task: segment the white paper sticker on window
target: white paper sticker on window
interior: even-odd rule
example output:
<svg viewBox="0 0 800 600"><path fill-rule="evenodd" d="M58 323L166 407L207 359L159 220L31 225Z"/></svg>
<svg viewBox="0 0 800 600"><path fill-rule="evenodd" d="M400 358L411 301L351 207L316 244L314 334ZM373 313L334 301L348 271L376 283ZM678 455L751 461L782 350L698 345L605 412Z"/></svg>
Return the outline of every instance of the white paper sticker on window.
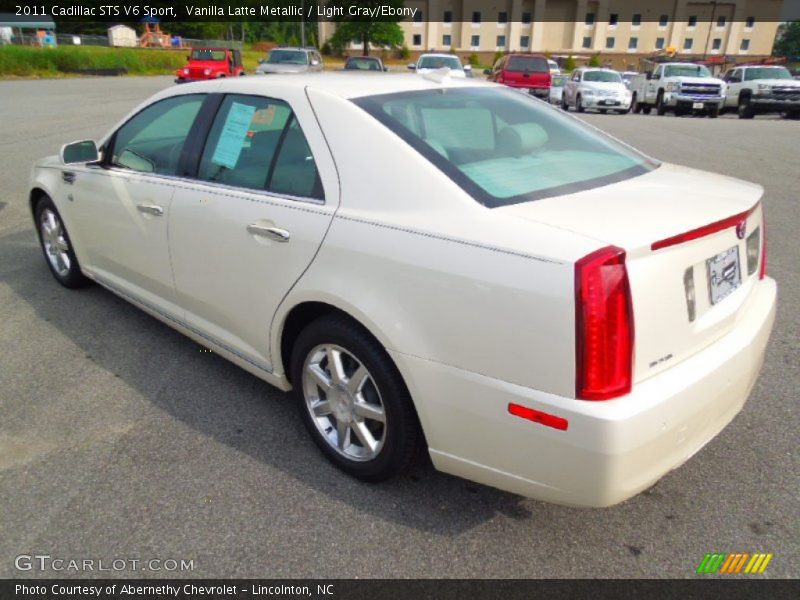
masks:
<svg viewBox="0 0 800 600"><path fill-rule="evenodd" d="M233 102L229 111L221 134L211 161L230 169L235 168L242 150L256 107Z"/></svg>

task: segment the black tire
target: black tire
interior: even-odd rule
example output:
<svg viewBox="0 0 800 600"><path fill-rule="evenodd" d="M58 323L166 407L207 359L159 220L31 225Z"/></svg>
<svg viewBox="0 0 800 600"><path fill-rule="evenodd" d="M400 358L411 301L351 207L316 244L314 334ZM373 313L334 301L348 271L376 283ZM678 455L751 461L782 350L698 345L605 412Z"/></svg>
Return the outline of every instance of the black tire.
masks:
<svg viewBox="0 0 800 600"><path fill-rule="evenodd" d="M565 97L562 91L561 106L562 110L566 112L570 111L569 110L569 105L568 105Z"/></svg>
<svg viewBox="0 0 800 600"><path fill-rule="evenodd" d="M401 375L381 344L360 325L346 316L337 314L322 317L309 324L300 334L295 342L291 357L290 370L297 405L303 422L315 443L328 460L348 474L361 480L373 482L385 480L402 472L411 464L422 438L421 430L411 397ZM375 457L368 460L357 460L349 458L339 451L324 437L311 413L306 397L303 375L307 360L311 359L317 348L326 345L333 345L342 349L366 368L370 377L371 391L377 393L385 415L385 422L382 426L383 442ZM336 417L332 413L328 419L332 431L335 426ZM352 429L345 438L356 433Z"/></svg>
<svg viewBox="0 0 800 600"><path fill-rule="evenodd" d="M755 117L755 112L750 101L750 95L740 95L738 102L737 108L737 112L739 119L751 119Z"/></svg>
<svg viewBox="0 0 800 600"><path fill-rule="evenodd" d="M642 105L642 110L643 114L648 115L650 114L652 110L652 106L650 105Z"/></svg>
<svg viewBox="0 0 800 600"><path fill-rule="evenodd" d="M707 114L708 117L714 119L719 117L720 111L718 104L717 106L713 106L713 107L708 109Z"/></svg>
<svg viewBox="0 0 800 600"><path fill-rule="evenodd" d="M83 275L66 228L60 215L51 198L43 195L37 202L34 209L36 230L45 261L53 277L62 285L67 288L74 289L82 287L88 284L90 280ZM47 214L53 215L57 221L61 232L61 243L67 243L65 252L69 265L62 263L66 268L61 271L57 270L51 261L51 256L47 250L43 221ZM48 235L47 243L51 243L51 239Z"/></svg>
<svg viewBox="0 0 800 600"><path fill-rule="evenodd" d="M663 90L659 90L656 101L656 111L659 116L665 115L668 107L664 104L663 97Z"/></svg>
<svg viewBox="0 0 800 600"><path fill-rule="evenodd" d="M631 107L631 111L636 114L637 114L641 113L643 106L643 105L638 102L637 95L638 94L634 93L632 98Z"/></svg>
<svg viewBox="0 0 800 600"><path fill-rule="evenodd" d="M599 109L599 112L602 114L607 114L607 109Z"/></svg>
<svg viewBox="0 0 800 600"><path fill-rule="evenodd" d="M626 110L616 110L617 114L622 115L624 115L628 113L630 109Z"/></svg>
<svg viewBox="0 0 800 600"><path fill-rule="evenodd" d="M585 109L582 104L582 99L580 95L576 95L576 111L579 113L584 113Z"/></svg>

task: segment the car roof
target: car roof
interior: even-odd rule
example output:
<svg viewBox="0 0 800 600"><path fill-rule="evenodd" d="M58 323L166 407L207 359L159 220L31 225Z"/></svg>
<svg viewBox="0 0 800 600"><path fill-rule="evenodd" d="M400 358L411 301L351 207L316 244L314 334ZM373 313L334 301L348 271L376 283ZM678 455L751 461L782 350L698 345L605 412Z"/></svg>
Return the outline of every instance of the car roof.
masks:
<svg viewBox="0 0 800 600"><path fill-rule="evenodd" d="M476 79L453 77L445 77L440 83L423 75L396 73L377 80L372 74L349 71L332 71L330 72L271 75L267 77L247 77L225 78L184 84L175 88L169 88L174 94L183 93L226 93L263 94L267 96L278 91L294 89L314 89L347 99L375 95L452 88L505 87L500 85Z"/></svg>

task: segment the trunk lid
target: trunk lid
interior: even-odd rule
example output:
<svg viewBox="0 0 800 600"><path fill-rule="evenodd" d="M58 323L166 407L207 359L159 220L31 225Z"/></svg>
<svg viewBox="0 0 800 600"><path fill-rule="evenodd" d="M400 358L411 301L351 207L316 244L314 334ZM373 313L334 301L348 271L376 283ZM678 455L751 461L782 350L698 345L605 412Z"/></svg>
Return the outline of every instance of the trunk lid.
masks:
<svg viewBox="0 0 800 600"><path fill-rule="evenodd" d="M652 172L629 180L587 191L495 209L517 217L582 234L604 245L616 245L626 250L635 326L634 359L634 382L643 380L675 364L716 341L734 327L739 314L746 309L749 296L759 277L761 241L764 231L759 201L763 193L761 186L714 174L672 165L663 164ZM747 241L758 228L758 261L748 266ZM694 319L690 318L689 285L694 287ZM744 221L743 238L738 237L736 225Z"/></svg>

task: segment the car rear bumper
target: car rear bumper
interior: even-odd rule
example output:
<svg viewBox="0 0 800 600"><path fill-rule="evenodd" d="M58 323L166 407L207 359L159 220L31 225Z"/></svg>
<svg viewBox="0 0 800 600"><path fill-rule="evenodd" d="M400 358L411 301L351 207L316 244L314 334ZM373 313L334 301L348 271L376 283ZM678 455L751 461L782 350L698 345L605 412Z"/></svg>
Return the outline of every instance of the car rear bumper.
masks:
<svg viewBox="0 0 800 600"><path fill-rule="evenodd" d="M519 83L504 82L504 84L521 92L530 94L540 98L549 98L550 90L550 86L540 87L533 87L529 84Z"/></svg>
<svg viewBox="0 0 800 600"><path fill-rule="evenodd" d="M648 488L669 471L679 466L717 435L740 411L758 375L775 316L776 284L769 277L758 283L736 328L718 341L670 369L635 385L631 395L605 402L590 402L555 396L435 362L390 351L414 396L434 464L439 470L530 497L568 505L599 507L616 504ZM507 407L512 402L568 420L566 432L510 415Z"/></svg>

